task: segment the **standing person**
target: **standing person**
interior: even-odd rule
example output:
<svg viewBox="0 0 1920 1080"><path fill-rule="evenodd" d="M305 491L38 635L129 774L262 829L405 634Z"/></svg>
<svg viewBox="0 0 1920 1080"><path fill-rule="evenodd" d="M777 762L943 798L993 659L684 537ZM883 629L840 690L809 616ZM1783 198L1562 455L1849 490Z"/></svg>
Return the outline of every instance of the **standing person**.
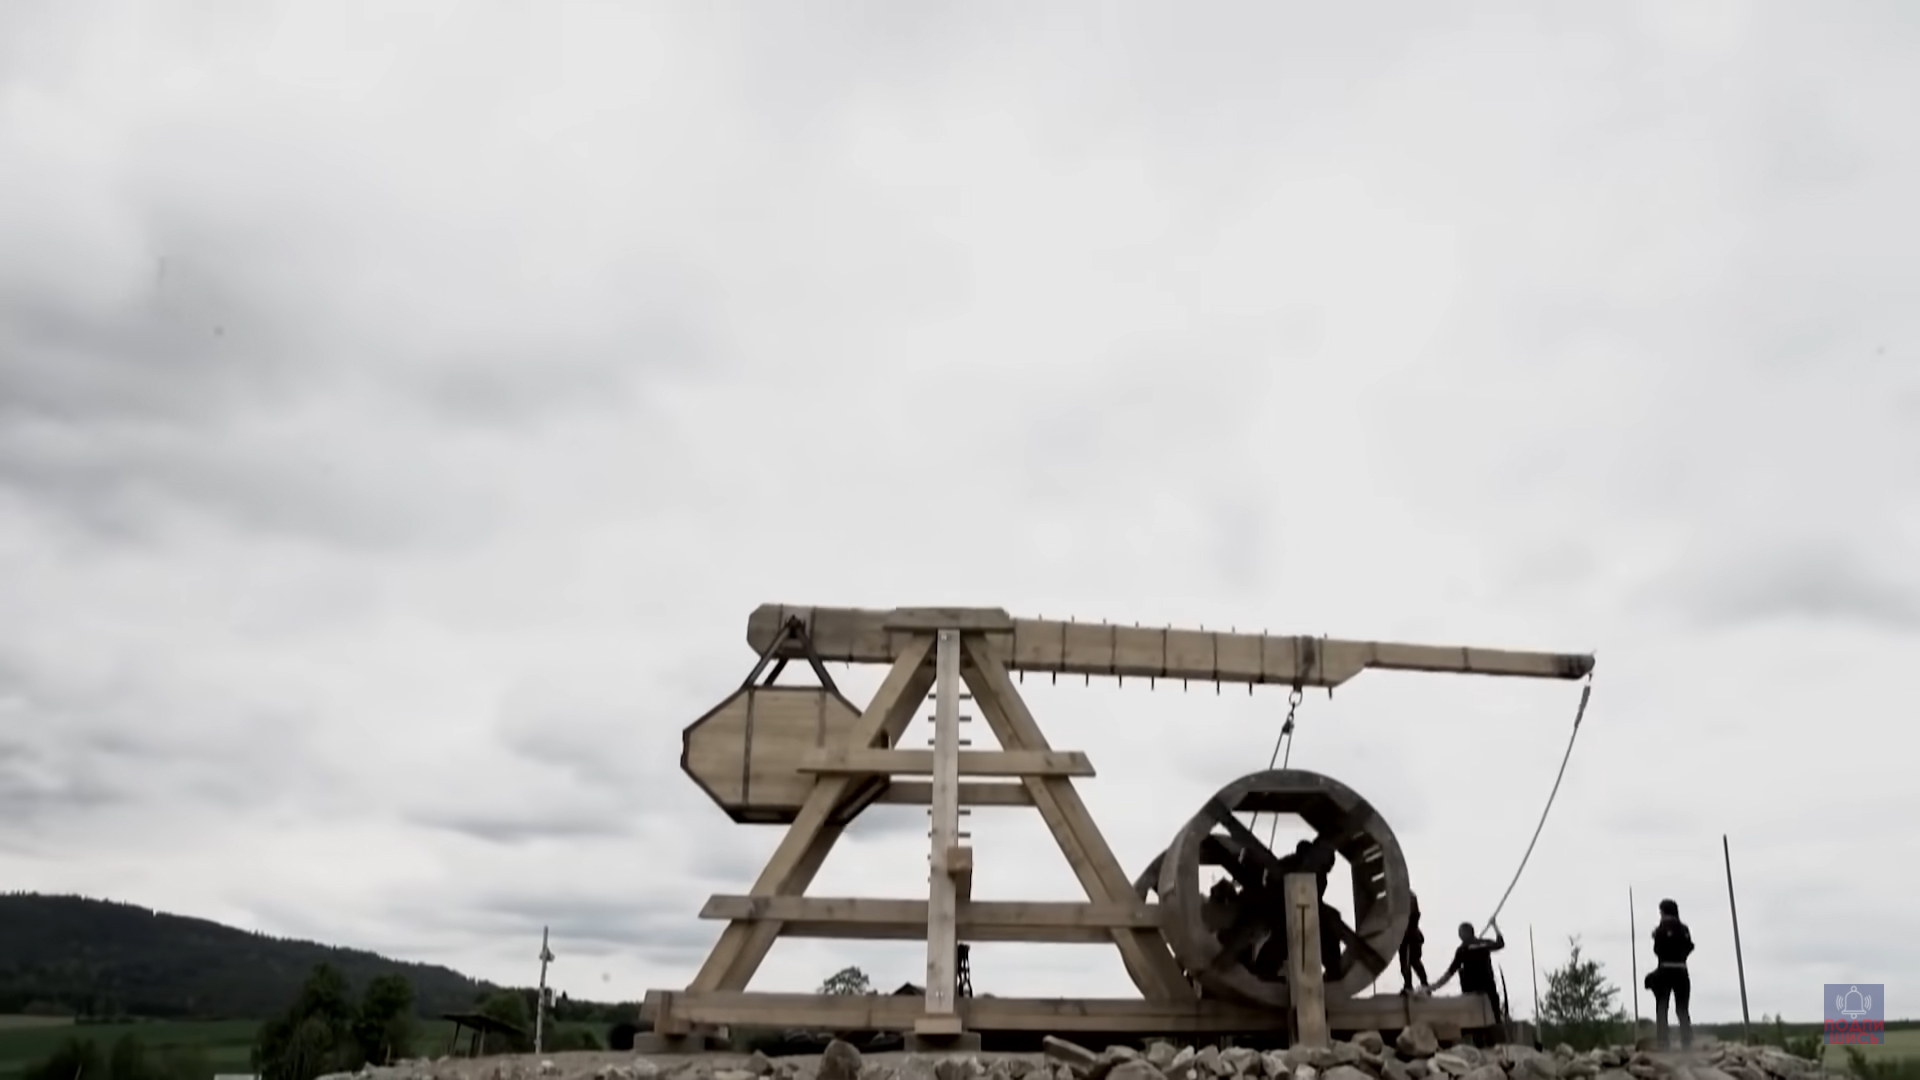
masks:
<svg viewBox="0 0 1920 1080"><path fill-rule="evenodd" d="M1487 996L1495 1009L1496 1030L1504 1029L1506 1022L1506 1010L1497 986L1491 954L1504 948L1504 936L1494 923L1495 938L1491 940L1476 937L1471 923L1461 923L1458 929L1461 942L1449 967L1434 985L1434 989L1444 988L1457 972L1461 977L1462 993L1479 993Z"/></svg>
<svg viewBox="0 0 1920 1080"><path fill-rule="evenodd" d="M1399 958L1403 982L1403 995L1411 995L1414 975L1418 976L1421 988L1429 992L1432 988L1424 966L1422 954L1424 942L1424 935L1420 928L1421 913L1417 894L1410 895L1411 911L1407 930L1399 951Z"/></svg>
<svg viewBox="0 0 1920 1080"><path fill-rule="evenodd" d="M1658 1046L1663 1051L1670 1048L1668 1012L1670 998L1678 1016L1683 1050L1691 1047L1690 1015L1690 979L1686 962L1694 947L1688 927L1680 920L1676 901L1665 899L1659 903L1660 920L1652 934L1657 966L1646 977L1643 985L1655 995Z"/></svg>

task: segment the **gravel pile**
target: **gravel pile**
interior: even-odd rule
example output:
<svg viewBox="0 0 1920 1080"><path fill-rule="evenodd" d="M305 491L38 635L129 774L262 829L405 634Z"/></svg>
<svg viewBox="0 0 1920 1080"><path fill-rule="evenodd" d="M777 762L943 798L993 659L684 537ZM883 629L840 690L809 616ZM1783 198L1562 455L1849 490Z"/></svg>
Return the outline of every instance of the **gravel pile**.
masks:
<svg viewBox="0 0 1920 1080"><path fill-rule="evenodd" d="M847 1042L834 1041L819 1055L773 1058L760 1054L643 1055L599 1053L408 1061L320 1080L1828 1080L1839 1075L1774 1048L1720 1043L1691 1052L1655 1053L1624 1046L1580 1052L1563 1045L1548 1053L1515 1044L1482 1049L1465 1046L1442 1048L1430 1027L1415 1023L1390 1042L1370 1031L1327 1048L1271 1051L1151 1042L1144 1051L1118 1046L1095 1052L1062 1039L1048 1038L1042 1054L945 1053L861 1053Z"/></svg>

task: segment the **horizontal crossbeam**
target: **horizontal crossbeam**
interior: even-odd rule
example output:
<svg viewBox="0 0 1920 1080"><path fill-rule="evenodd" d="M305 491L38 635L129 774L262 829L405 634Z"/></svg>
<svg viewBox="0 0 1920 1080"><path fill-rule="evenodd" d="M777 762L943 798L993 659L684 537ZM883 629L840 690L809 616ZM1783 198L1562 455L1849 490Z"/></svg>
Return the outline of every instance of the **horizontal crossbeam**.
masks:
<svg viewBox="0 0 1920 1080"><path fill-rule="evenodd" d="M975 782L962 782L959 786L959 802L961 806L1029 807L1033 805L1032 797L1024 785L1015 783ZM873 802L880 804L919 806L931 806L931 783L927 781L909 781L893 780Z"/></svg>
<svg viewBox="0 0 1920 1080"><path fill-rule="evenodd" d="M873 748L847 749L810 750L800 757L797 767L800 772L837 775L931 775L934 767L934 751ZM1088 757L1081 751L995 751L958 751L958 770L961 775L1008 777L1050 776L1091 777L1097 775Z"/></svg>
<svg viewBox="0 0 1920 1080"><path fill-rule="evenodd" d="M1155 1002L1129 999L1039 999L972 997L955 1003L967 1031L1110 1032L1145 1034L1198 1034L1272 1031L1279 1020L1272 1011L1209 1000ZM661 1030L682 1030L695 1025L729 1025L835 1031L910 1031L924 1012L925 1002L917 996L847 996L737 992L651 991L646 996L641 1015ZM1336 1031L1393 1030L1421 1020L1446 1031L1491 1026L1496 1020L1486 997L1475 995L1408 999L1400 995L1347 999L1327 1002L1328 1027Z"/></svg>
<svg viewBox="0 0 1920 1080"><path fill-rule="evenodd" d="M709 899L700 913L702 919L740 921L779 921L783 936L852 939L925 940L929 908L926 900L716 895ZM980 942L1112 943L1111 929L1157 929L1157 907L1140 903L963 901L957 906L957 926L961 939Z"/></svg>

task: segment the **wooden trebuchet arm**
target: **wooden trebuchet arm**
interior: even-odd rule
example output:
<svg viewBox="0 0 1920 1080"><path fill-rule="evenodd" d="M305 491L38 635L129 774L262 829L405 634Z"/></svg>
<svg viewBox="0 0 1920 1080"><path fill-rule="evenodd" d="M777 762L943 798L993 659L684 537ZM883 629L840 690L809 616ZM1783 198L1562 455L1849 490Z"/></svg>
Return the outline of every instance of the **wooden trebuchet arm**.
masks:
<svg viewBox="0 0 1920 1080"><path fill-rule="evenodd" d="M827 661L882 664L892 662L914 633L943 628L984 633L988 646L1013 671L1325 687L1340 685L1364 669L1443 672L1576 680L1589 675L1595 663L1592 655L1410 644L1014 618L997 608L947 608L855 609L766 604L750 615L747 640L758 654L770 647L790 617L803 620L818 658ZM790 643L777 655L799 657L801 648Z"/></svg>

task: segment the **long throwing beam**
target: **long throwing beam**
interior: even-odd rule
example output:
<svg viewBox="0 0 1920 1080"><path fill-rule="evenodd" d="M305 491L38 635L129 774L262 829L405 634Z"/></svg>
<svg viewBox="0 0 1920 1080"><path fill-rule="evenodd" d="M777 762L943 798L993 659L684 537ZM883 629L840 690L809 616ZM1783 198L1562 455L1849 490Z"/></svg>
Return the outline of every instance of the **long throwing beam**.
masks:
<svg viewBox="0 0 1920 1080"><path fill-rule="evenodd" d="M1012 670L1066 674L1325 687L1337 686L1366 669L1458 673L1575 680L1587 676L1595 665L1593 655L1442 646L1016 618L998 608L904 608L888 610L765 604L750 615L747 639L760 654L774 643L788 619L799 618L807 625L812 649L821 660L855 663L892 663L916 635L945 627L984 634L988 645ZM805 655L799 643L790 643L776 656L798 658Z"/></svg>

